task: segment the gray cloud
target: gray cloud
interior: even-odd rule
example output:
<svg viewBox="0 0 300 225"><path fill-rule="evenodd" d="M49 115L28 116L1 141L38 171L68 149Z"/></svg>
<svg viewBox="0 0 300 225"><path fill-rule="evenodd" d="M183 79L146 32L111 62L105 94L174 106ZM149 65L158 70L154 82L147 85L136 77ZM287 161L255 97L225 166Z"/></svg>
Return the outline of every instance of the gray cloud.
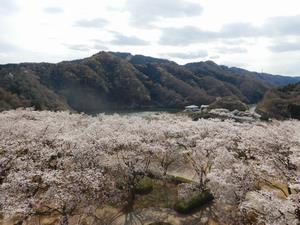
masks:
<svg viewBox="0 0 300 225"><path fill-rule="evenodd" d="M251 41L245 37L241 38L237 38L229 39L223 39L222 42L223 44L229 46L227 45L234 46L238 46L242 44L247 45L252 45L256 42Z"/></svg>
<svg viewBox="0 0 300 225"><path fill-rule="evenodd" d="M203 10L199 4L183 1L185 0L128 0L125 6L125 10L129 12L130 14L131 23L136 26L143 27L151 26L151 22L152 23L160 19L167 18L174 18L188 16L200 16Z"/></svg>
<svg viewBox="0 0 300 225"><path fill-rule="evenodd" d="M95 44L93 48L93 49L105 51L109 49L105 46L100 44Z"/></svg>
<svg viewBox="0 0 300 225"><path fill-rule="evenodd" d="M86 20L80 20L76 21L74 25L79 27L90 28L99 28L103 27L108 24L108 21L104 19L100 18L94 18L96 19Z"/></svg>
<svg viewBox="0 0 300 225"><path fill-rule="evenodd" d="M162 56L167 57L169 57L181 59L192 59L203 58L208 56L208 52L205 50L199 50L201 51L191 52L178 52L166 53L162 54Z"/></svg>
<svg viewBox="0 0 300 225"><path fill-rule="evenodd" d="M8 53L20 50L21 49L16 46L7 42L5 42L0 40L0 53Z"/></svg>
<svg viewBox="0 0 300 225"><path fill-rule="evenodd" d="M202 42L207 42L213 40L217 38L217 33L215 32L205 31L193 26L184 26L186 27L178 28L167 28L162 31L162 34L159 43L163 45L183 45Z"/></svg>
<svg viewBox="0 0 300 225"><path fill-rule="evenodd" d="M209 57L209 58L213 60L218 59L221 57L218 55L213 55Z"/></svg>
<svg viewBox="0 0 300 225"><path fill-rule="evenodd" d="M276 53L285 52L300 51L300 43L298 42L281 42L283 43L279 43L271 46L269 48L271 51Z"/></svg>
<svg viewBox="0 0 300 225"><path fill-rule="evenodd" d="M113 40L109 43L116 45L120 45L135 46L140 46L149 45L149 42L146 41L139 38L135 36L127 36L117 33L116 33Z"/></svg>
<svg viewBox="0 0 300 225"><path fill-rule="evenodd" d="M57 14L65 12L64 11L64 9L60 7L48 7L44 9L44 12L51 14Z"/></svg>
<svg viewBox="0 0 300 225"><path fill-rule="evenodd" d="M102 45L106 43L106 42L100 39L90 39L90 41L95 43L96 44Z"/></svg>
<svg viewBox="0 0 300 225"><path fill-rule="evenodd" d="M7 15L15 12L19 9L18 8L15 1L13 0L1 0L0 3L1 4L0 11L0 15Z"/></svg>
<svg viewBox="0 0 300 225"><path fill-rule="evenodd" d="M225 54L229 54L242 53L246 53L248 52L246 48L238 47L218 47L220 48L216 48L216 50L218 53Z"/></svg>
<svg viewBox="0 0 300 225"><path fill-rule="evenodd" d="M220 37L230 37L228 38L236 37L234 38L241 37L271 37L275 36L296 35L296 36L300 35L300 15L295 15L297 16L274 17L267 19L265 23L261 26L255 26L250 23L236 23L224 25L220 31L219 34Z"/></svg>
<svg viewBox="0 0 300 225"><path fill-rule="evenodd" d="M277 17L269 18L265 24L264 23L263 29L266 35L274 36L275 35L281 36L282 35L300 35L300 15L295 15L297 16L281 17Z"/></svg>
<svg viewBox="0 0 300 225"><path fill-rule="evenodd" d="M253 26L251 23L233 23L229 24L225 24L218 33L218 35L217 36L225 38L233 38L248 37L259 36L263 34L263 30L261 28Z"/></svg>
<svg viewBox="0 0 300 225"><path fill-rule="evenodd" d="M109 50L108 49L106 46L107 42L105 42L99 39L91 39L90 41L94 43L93 48L93 49L105 51L105 50Z"/></svg>
<svg viewBox="0 0 300 225"><path fill-rule="evenodd" d="M89 46L81 44L64 44L64 47L65 45L68 49L76 51L88 51L92 49L89 47Z"/></svg>
<svg viewBox="0 0 300 225"><path fill-rule="evenodd" d="M226 24L217 32L215 32L204 30L198 27L191 26L187 26L179 28L167 28L162 30L162 34L160 40L160 44L171 45L183 45L195 43L208 42L219 40L223 40L243 38L256 37L265 37L288 36L300 36L300 15L295 16L285 17L277 17L268 19L262 26L255 26L250 23L238 23Z"/></svg>

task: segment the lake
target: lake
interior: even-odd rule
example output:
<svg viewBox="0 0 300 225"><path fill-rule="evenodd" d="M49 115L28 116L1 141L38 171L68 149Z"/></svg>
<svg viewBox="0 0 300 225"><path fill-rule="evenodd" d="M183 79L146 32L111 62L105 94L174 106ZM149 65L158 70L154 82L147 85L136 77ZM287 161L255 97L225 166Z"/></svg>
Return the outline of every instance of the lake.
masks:
<svg viewBox="0 0 300 225"><path fill-rule="evenodd" d="M106 110L89 113L92 115L95 115L103 113L107 115L118 114L128 116L142 116L142 117L160 113L176 113L181 112L185 109L165 108L153 108L149 109L135 109L117 110Z"/></svg>

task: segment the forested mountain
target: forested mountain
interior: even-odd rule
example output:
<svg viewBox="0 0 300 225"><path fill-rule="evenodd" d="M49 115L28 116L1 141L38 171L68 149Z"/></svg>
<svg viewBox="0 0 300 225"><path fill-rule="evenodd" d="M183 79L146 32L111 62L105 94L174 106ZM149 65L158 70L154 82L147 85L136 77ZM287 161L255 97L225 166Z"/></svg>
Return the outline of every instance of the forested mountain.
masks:
<svg viewBox="0 0 300 225"><path fill-rule="evenodd" d="M246 102L255 103L262 99L266 91L270 88L278 86L282 86L300 81L300 77L292 77L273 75L261 73L251 72L243 69L232 67L234 68L230 68L222 65L221 66L211 61L205 61L207 62L190 63L184 66L193 72L197 75L207 78L211 79L213 78L223 82L224 84L228 85L232 85L236 88L241 91L242 95L246 97Z"/></svg>
<svg viewBox="0 0 300 225"><path fill-rule="evenodd" d="M179 65L172 61L138 55L133 56L129 53L100 52L88 58L55 64L45 63L29 63L0 65L0 111L25 106L33 106L37 109L63 110L67 109L86 112L94 112L109 109L118 109L162 107L182 107L189 104L207 104L213 102L218 96L235 96L246 103L255 103L262 99L263 95L269 88L297 82L300 78L284 77L275 77L271 75L254 73L245 70L220 66L210 61L190 64L183 66Z"/></svg>
<svg viewBox="0 0 300 225"><path fill-rule="evenodd" d="M226 68L224 65L223 68L227 69L236 74L247 76L252 78L256 80L261 82L270 87L275 86L285 86L292 83L295 83L295 81L300 82L300 77L292 77L277 75L275 75L264 73L250 72L246 70L239 68L234 67L230 68Z"/></svg>
<svg viewBox="0 0 300 225"><path fill-rule="evenodd" d="M265 115L269 117L274 117L278 119L289 118L300 119L300 82L296 84L291 84L287 86L279 88L272 89L267 92L264 97L262 101L258 104L257 111L258 112Z"/></svg>

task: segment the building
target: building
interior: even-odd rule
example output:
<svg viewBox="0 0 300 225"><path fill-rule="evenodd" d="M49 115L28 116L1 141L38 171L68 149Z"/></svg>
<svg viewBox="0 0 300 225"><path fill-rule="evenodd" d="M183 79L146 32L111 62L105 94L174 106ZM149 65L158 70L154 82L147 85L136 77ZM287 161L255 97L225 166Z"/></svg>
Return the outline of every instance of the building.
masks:
<svg viewBox="0 0 300 225"><path fill-rule="evenodd" d="M200 111L204 111L209 109L209 105L202 105L201 104Z"/></svg>
<svg viewBox="0 0 300 225"><path fill-rule="evenodd" d="M184 111L187 112L192 112L199 111L199 107L195 105L189 105L191 106L186 106Z"/></svg>

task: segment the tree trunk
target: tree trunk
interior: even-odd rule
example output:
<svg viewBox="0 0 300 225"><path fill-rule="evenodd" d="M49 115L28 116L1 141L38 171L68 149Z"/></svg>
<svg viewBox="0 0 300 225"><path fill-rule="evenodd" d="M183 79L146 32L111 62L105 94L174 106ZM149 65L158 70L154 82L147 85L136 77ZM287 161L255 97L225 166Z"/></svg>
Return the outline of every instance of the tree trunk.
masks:
<svg viewBox="0 0 300 225"><path fill-rule="evenodd" d="M128 194L127 205L125 206L123 211L125 212L123 213L127 213L126 214L133 211L133 206L135 198L135 195L134 190L130 190Z"/></svg>
<svg viewBox="0 0 300 225"><path fill-rule="evenodd" d="M291 195L292 193L292 191L290 187L288 185L287 189L288 191L288 195Z"/></svg>
<svg viewBox="0 0 300 225"><path fill-rule="evenodd" d="M60 219L59 225L68 225L68 216L67 215L63 215Z"/></svg>

